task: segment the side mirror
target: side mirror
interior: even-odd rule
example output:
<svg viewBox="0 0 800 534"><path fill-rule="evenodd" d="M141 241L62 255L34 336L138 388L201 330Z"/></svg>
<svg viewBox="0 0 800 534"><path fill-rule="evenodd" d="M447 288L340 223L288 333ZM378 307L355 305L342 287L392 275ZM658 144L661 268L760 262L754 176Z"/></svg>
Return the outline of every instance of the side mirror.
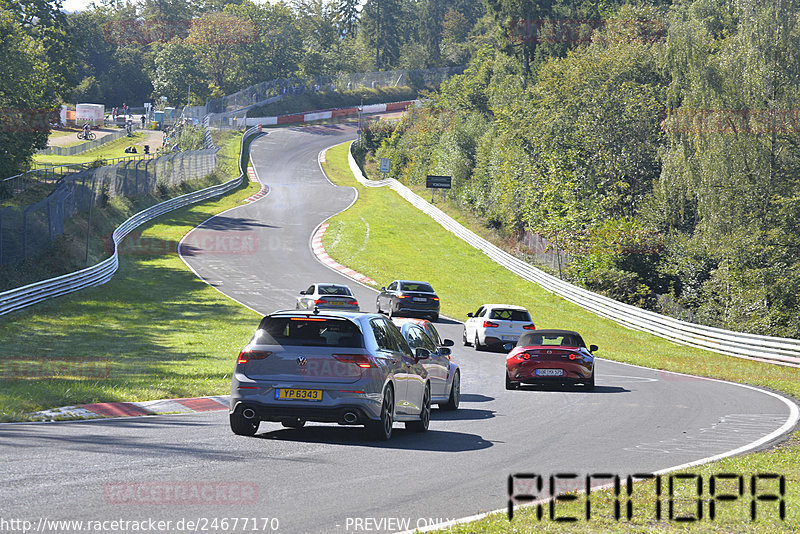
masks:
<svg viewBox="0 0 800 534"><path fill-rule="evenodd" d="M431 355L430 351L424 348L417 348L415 351L415 357L416 361L424 360L425 359L429 359Z"/></svg>
<svg viewBox="0 0 800 534"><path fill-rule="evenodd" d="M454 346L454 341L450 339L444 339L443 342L443 346L446 347L450 347Z"/></svg>
<svg viewBox="0 0 800 534"><path fill-rule="evenodd" d="M589 350L589 351L593 353L594 352L598 350L598 346L596 345L590 345Z"/></svg>
<svg viewBox="0 0 800 534"><path fill-rule="evenodd" d="M504 350L508 352L509 352L514 348L514 344L510 343L505 343L503 346Z"/></svg>
<svg viewBox="0 0 800 534"><path fill-rule="evenodd" d="M468 312L470 313L467 313L467 317L473 317L473 313L472 312Z"/></svg>
<svg viewBox="0 0 800 534"><path fill-rule="evenodd" d="M439 350L439 354L442 356L448 357L450 356L452 352L450 348L446 347L440 347Z"/></svg>
<svg viewBox="0 0 800 534"><path fill-rule="evenodd" d="M385 292L386 291L386 287L381 287L381 291Z"/></svg>

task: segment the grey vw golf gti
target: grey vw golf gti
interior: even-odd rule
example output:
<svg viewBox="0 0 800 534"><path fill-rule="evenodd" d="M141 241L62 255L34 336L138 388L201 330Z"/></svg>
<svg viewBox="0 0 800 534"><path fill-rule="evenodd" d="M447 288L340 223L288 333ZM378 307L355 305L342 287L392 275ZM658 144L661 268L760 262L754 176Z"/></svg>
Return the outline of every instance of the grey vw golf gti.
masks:
<svg viewBox="0 0 800 534"><path fill-rule="evenodd" d="M422 347L413 352L397 327L383 315L354 312L314 311L278 311L263 318L254 336L238 357L232 381L229 425L235 434L252 436L257 432L260 421L279 422L290 428L302 428L306 421L335 422L344 425L364 425L372 438L379 440L389 440L394 422L404 422L407 429L426 432L430 421L431 387L427 372L421 361L430 357L430 352Z"/></svg>

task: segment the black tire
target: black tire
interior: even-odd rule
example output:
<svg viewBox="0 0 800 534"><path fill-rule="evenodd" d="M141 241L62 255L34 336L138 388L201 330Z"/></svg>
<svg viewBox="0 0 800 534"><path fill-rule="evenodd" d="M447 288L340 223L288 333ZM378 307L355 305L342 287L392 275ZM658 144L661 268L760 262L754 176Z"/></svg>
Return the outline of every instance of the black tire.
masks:
<svg viewBox="0 0 800 534"><path fill-rule="evenodd" d="M244 436L251 436L255 435L258 429L260 421L257 419L247 419L238 412L230 413L229 420L231 429L234 434Z"/></svg>
<svg viewBox="0 0 800 534"><path fill-rule="evenodd" d="M395 312L393 310L393 305L390 300L389 307L387 314L390 319L396 316Z"/></svg>
<svg viewBox="0 0 800 534"><path fill-rule="evenodd" d="M463 345L466 346L470 346L470 344L468 340L467 339L466 331L466 327L464 327L463 336L462 334Z"/></svg>
<svg viewBox="0 0 800 534"><path fill-rule="evenodd" d="M371 421L366 424L366 429L370 438L379 441L388 441L391 437L394 420L393 416L394 412L394 397L392 387L388 386L385 391L381 407L381 419L378 421Z"/></svg>
<svg viewBox="0 0 800 534"><path fill-rule="evenodd" d="M595 373L594 368L589 379L586 383L585 386L588 391L594 391L595 389Z"/></svg>
<svg viewBox="0 0 800 534"><path fill-rule="evenodd" d="M508 376L508 374L506 371L505 376L505 389L508 390L514 390L518 389L519 385L518 383L514 382L512 382Z"/></svg>
<svg viewBox="0 0 800 534"><path fill-rule="evenodd" d="M476 351L482 351L484 350L484 346L480 344L478 333L476 331L475 335L474 344Z"/></svg>
<svg viewBox="0 0 800 534"><path fill-rule="evenodd" d="M380 300L378 299L376 299L376 303L377 313L381 314L383 313L381 309L380 302Z"/></svg>
<svg viewBox="0 0 800 534"><path fill-rule="evenodd" d="M306 422L307 421L301 420L293 420L289 421L282 421L281 423L283 427L294 429L298 429L303 428Z"/></svg>
<svg viewBox="0 0 800 534"><path fill-rule="evenodd" d="M457 410L459 406L460 400L460 373L458 370L453 377L453 381L450 392L449 398L447 403L441 405L441 408L447 410Z"/></svg>
<svg viewBox="0 0 800 534"><path fill-rule="evenodd" d="M436 314L432 314L430 317L430 321L433 322L437 322L439 319L439 315L437 312Z"/></svg>
<svg viewBox="0 0 800 534"><path fill-rule="evenodd" d="M87 137L89 141L90 140L94 140L96 138L96 134L92 133L89 133Z"/></svg>
<svg viewBox="0 0 800 534"><path fill-rule="evenodd" d="M431 409L431 401L430 386L426 385L423 397L422 408L419 421L405 422L405 429L415 432L424 432L428 430L430 421Z"/></svg>

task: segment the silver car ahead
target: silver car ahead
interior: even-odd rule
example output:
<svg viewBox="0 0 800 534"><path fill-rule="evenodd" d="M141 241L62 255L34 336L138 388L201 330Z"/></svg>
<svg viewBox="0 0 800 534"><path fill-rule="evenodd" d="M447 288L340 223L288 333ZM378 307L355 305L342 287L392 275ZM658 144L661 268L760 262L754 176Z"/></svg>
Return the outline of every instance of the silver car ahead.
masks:
<svg viewBox="0 0 800 534"><path fill-rule="evenodd" d="M320 309L335 309L351 311L359 311L359 304L355 296L347 285L330 283L315 283L305 290L301 291L296 303L296 309L301 310L305 309L312 310L316 307Z"/></svg>
<svg viewBox="0 0 800 534"><path fill-rule="evenodd" d="M412 350L419 348L424 348L430 352L431 356L423 361L423 366L427 369L432 391L432 403L438 404L441 409L450 410L458 409L460 401L460 370L458 364L452 360L451 352L454 342L449 339L442 340L433 323L424 319L406 318L392 318L393 322L399 328Z"/></svg>
<svg viewBox="0 0 800 534"><path fill-rule="evenodd" d="M314 312L300 311L281 311L265 316L251 340L239 355L233 376L231 389L230 424L234 434L253 436L257 431L260 421L279 422L290 428L301 428L306 421L335 422L344 425L364 425L373 439L387 440L391 437L394 421L404 422L407 429L421 432L428 429L431 406L431 384L423 362L432 355L424 347L413 353L399 330L391 321L379 314L318 310Z"/></svg>

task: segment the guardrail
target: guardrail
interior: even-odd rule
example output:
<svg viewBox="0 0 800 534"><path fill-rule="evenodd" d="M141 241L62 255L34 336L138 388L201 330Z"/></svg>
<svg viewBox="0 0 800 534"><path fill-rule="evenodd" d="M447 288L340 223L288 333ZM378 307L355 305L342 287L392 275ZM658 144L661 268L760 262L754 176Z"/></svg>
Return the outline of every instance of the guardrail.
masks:
<svg viewBox="0 0 800 534"><path fill-rule="evenodd" d="M239 163L240 175L236 178L225 183L190 193L162 202L135 214L118 226L112 234L114 249L110 257L93 266L81 270L0 293L0 316L18 310L39 302L86 288L103 284L110 280L119 266L118 245L128 234L139 226L170 211L223 194L241 185L246 171L241 164L244 155L240 153ZM240 149L243 148L247 138L257 132L257 128L251 128L243 134Z"/></svg>
<svg viewBox="0 0 800 534"><path fill-rule="evenodd" d="M552 276L504 251L466 228L437 208L423 199L397 180L391 178L379 181L372 181L365 178L349 150L348 157L350 167L357 180L363 185L371 187L390 187L413 205L430 216L445 228L469 244L485 253L492 260L523 278L587 310L632 329L646 332L676 343L713 351L722 354L800 368L800 340L743 333L690 323L622 303L579 287Z"/></svg>

